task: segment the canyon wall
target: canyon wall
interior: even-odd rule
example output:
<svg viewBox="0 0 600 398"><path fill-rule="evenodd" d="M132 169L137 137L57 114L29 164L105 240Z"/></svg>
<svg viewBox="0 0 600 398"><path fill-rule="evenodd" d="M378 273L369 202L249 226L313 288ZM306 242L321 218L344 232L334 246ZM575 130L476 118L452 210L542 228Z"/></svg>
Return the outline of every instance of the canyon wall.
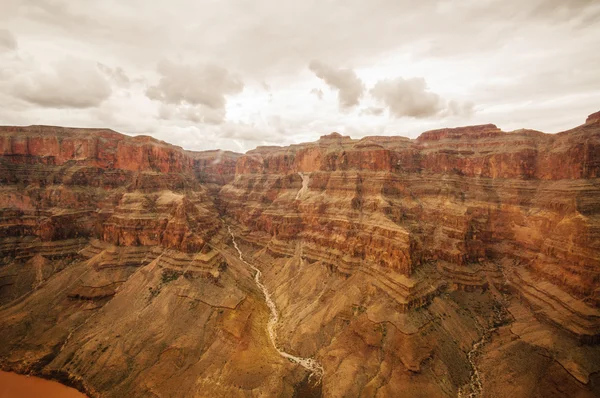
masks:
<svg viewBox="0 0 600 398"><path fill-rule="evenodd" d="M222 250L230 236L225 235L213 194L233 179L238 154L220 151L193 152L147 137L129 137L109 130L32 127L0 127L0 257L0 327L3 339L0 355L1 368L57 379L85 391L90 396L137 396L178 390L178 395L232 396L249 389L269 395L289 390L303 376L269 349L268 337L261 331L268 314L248 271ZM264 384L265 377L274 380Z"/></svg>
<svg viewBox="0 0 600 398"><path fill-rule="evenodd" d="M454 396L477 392L473 377L480 374L484 396L549 396L568 388L586 397L600 392L600 111L575 129L553 135L531 130L504 132L492 124L430 131L413 140L401 137L367 137L355 140L333 132L315 142L282 147L259 147L242 155L221 151L191 152L146 136L130 137L108 130L41 126L0 128L0 331L6 342L0 349L0 368L38 374L71 384L93 396L153 395L198 396L367 396ZM288 353L317 359L324 368L323 380L310 382L304 369L281 358L270 342L265 328L269 312L246 264L239 261L226 227L231 227L247 261L260 268L279 312L278 343ZM536 369L514 386L510 379L486 377L497 366L514 375L522 368Z"/></svg>
<svg viewBox="0 0 600 398"><path fill-rule="evenodd" d="M600 179L600 122L593 114L582 126L554 135L528 130L504 132L491 125L429 131L414 140L398 137L367 137L357 141L333 132L316 142L286 147L259 147L238 159L235 179L221 189L220 200L227 215L236 221L246 249L265 272L266 284L275 290L275 300L282 313L282 333L290 335L289 348L305 356L323 357L325 370L336 369L323 387L327 396L390 395L419 396L415 389L405 386L418 373L425 396L454 395L443 387L446 383L462 386L458 391L468 395L471 387L464 387L465 363L451 361L475 341L469 332L487 338L486 329L504 343L486 357L507 369L548 367L546 360L533 355L515 365L508 359L521 350L543 350L582 384L597 376L600 332ZM546 396L557 388L556 378L566 379L553 369L535 375L550 382L535 393L533 386L527 394L506 380L491 384L486 396ZM594 348L578 349L580 343L592 344ZM414 318L425 307L424 318Z"/></svg>
<svg viewBox="0 0 600 398"><path fill-rule="evenodd" d="M238 160L235 180L222 189L221 197L229 215L254 233L263 232L262 242L271 241L270 250L291 254L292 249L284 247L286 242L302 241L306 258L327 262L343 273L358 269L405 278L418 287L418 271L424 264L435 263L444 282L463 288L482 288L488 283L481 270L502 267L526 294L526 278L540 278L587 304L596 307L600 304L599 280L600 250L599 220L600 122L591 116L587 123L575 129L554 135L525 130L506 133L491 125L439 130L424 133L416 140L393 137L369 137L356 141L335 133L322 137L318 142L282 148L266 147L250 151ZM599 324L593 321L587 335L596 339ZM405 300L419 300L420 296L407 294Z"/></svg>
<svg viewBox="0 0 600 398"><path fill-rule="evenodd" d="M237 154L218 151L190 152L147 136L130 137L108 130L63 128L44 126L25 127L0 127L0 180L2 187L0 198L0 209L2 213L0 253L5 257L20 257L30 255L62 240L77 240L97 238L119 245L157 245L196 252L202 245L202 237L214 233L218 227L214 222L218 218L209 189L213 183L222 185L231 180ZM199 173L207 180L205 184L198 180Z"/></svg>

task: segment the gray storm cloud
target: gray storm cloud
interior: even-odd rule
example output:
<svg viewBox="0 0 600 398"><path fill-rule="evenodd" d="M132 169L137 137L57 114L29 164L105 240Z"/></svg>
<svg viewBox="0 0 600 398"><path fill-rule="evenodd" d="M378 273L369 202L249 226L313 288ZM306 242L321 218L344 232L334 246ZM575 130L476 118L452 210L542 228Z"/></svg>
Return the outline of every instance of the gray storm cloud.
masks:
<svg viewBox="0 0 600 398"><path fill-rule="evenodd" d="M506 33L531 27L531 22L564 22L584 15L592 19L588 24L598 20L598 0L531 0L526 2L515 0L457 1L428 0L417 2L406 0L377 0L358 2L335 0L317 3L312 2L257 0L250 3L237 0L227 0L213 4L203 0L178 2L178 7L169 7L170 3L160 0L151 2L136 0L121 2L114 0L77 2L65 0L0 0L2 14L22 19L19 30L36 24L47 33L59 33L85 38L85 42L143 65L156 62L156 54L182 53L201 54L203 58L219 64L239 66L245 73L263 76L265 72L297 72L311 59L317 59L329 64L339 59L357 64L388 50L433 41L450 54L478 51L493 51L496 47L489 44L499 40L498 28L506 27ZM476 42L478 47L464 46L464 42ZM331 23L335 15L335 28ZM164 17L167 8L169 18ZM479 36L486 40L475 40Z"/></svg>
<svg viewBox="0 0 600 398"><path fill-rule="evenodd" d="M377 100L384 104L388 107L390 114L396 117L404 117L425 118L437 115L447 116L452 115L463 115L468 116L473 111L473 105L469 103L464 104L453 100L448 102L442 99L439 95L428 90L425 79L421 78L413 78L405 79L400 77L393 79L386 79L378 81L370 91L371 95Z"/></svg>
<svg viewBox="0 0 600 398"><path fill-rule="evenodd" d="M16 49L17 47L17 41L14 35L8 30L4 29L0 29L0 52L5 51L11 51Z"/></svg>
<svg viewBox="0 0 600 398"><path fill-rule="evenodd" d="M48 70L38 70L18 75L13 82L12 89L14 95L33 104L50 108L88 108L97 106L110 97L112 90L109 83L100 72L94 63L74 58L64 58L57 62Z"/></svg>
<svg viewBox="0 0 600 398"><path fill-rule="evenodd" d="M567 1L559 0L538 0L537 2L533 2L533 6L530 11L530 16L548 18L554 20L569 20L575 18L583 12L598 4L597 0L571 0ZM600 18L600 10L596 8L595 13L587 14L589 23Z"/></svg>
<svg viewBox="0 0 600 398"><path fill-rule="evenodd" d="M335 69L321 62L313 60L309 63L309 68L315 75L326 83L331 88L338 90L338 98L340 108L345 109L353 107L359 104L360 100L364 93L365 89L363 82L352 69Z"/></svg>

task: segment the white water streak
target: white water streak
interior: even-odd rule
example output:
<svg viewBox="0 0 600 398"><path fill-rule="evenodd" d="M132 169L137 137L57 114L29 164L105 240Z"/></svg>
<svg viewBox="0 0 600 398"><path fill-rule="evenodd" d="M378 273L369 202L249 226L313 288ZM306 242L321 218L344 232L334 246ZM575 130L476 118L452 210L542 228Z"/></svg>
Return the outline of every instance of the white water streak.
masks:
<svg viewBox="0 0 600 398"><path fill-rule="evenodd" d="M259 269L245 260L241 251L238 246L230 227L228 225L228 230L232 238L233 244L239 255L239 259L250 267L255 271L254 280L256 284L260 289L270 310L270 317L267 326L267 330L272 344L281 356L290 360L300 365L309 371L312 377L316 377L318 383L321 379L324 372L323 367L315 360L311 358L303 358L292 355L282 350L277 346L276 341L277 334L276 327L279 319L279 315L275 304L271 298L270 293L261 281L262 272Z"/></svg>
<svg viewBox="0 0 600 398"><path fill-rule="evenodd" d="M473 371L470 380L469 384L460 388L458 392L458 398L476 398L482 394L483 390L483 386L479 370L475 360L481 349L485 344L491 340L493 334L497 329L497 327L489 327L484 331L480 340L474 344L469 352L468 351L467 357ZM495 310L495 315L500 321L502 318L502 309L497 312ZM502 307L505 311L506 305L504 302L504 296L501 302Z"/></svg>
<svg viewBox="0 0 600 398"><path fill-rule="evenodd" d="M478 397L481 393L483 389L481 379L478 368L475 362L475 358L478 353L481 346L486 343L487 337L491 330L485 332L480 340L473 345L467 356L469 362L471 366L473 371L471 375L470 382L467 386L459 389L458 394L458 398L474 398Z"/></svg>
<svg viewBox="0 0 600 398"><path fill-rule="evenodd" d="M310 179L310 175L309 174L305 174L301 172L298 172L298 173L302 179L302 186L300 190L298 192L295 198L295 200L297 200L301 199L304 194L308 191L308 187Z"/></svg>

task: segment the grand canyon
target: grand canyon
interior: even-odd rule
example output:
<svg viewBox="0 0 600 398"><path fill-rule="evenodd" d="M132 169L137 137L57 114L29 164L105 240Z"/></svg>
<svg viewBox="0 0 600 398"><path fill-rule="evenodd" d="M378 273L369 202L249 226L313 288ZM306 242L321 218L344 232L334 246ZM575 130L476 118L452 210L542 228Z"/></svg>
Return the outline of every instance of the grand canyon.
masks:
<svg viewBox="0 0 600 398"><path fill-rule="evenodd" d="M358 140L336 133L324 134L318 141L286 146L260 146L243 154L224 151L193 152L147 136L127 136L111 130L39 126L0 128L0 370L57 380L92 397L479 397L600 397L600 111L573 129L552 135L528 129L505 132L491 124L426 131L415 139L392 136L370 136Z"/></svg>

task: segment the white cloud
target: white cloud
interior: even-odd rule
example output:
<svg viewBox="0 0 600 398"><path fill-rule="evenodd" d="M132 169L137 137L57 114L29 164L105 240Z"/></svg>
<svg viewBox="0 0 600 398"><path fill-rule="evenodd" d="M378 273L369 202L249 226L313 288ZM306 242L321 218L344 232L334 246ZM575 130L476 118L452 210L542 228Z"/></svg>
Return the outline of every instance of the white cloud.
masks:
<svg viewBox="0 0 600 398"><path fill-rule="evenodd" d="M177 64L164 60L159 63L158 68L161 78L158 84L149 88L147 94L149 98L162 101L171 104L177 104L186 103L194 105L203 105L215 109L224 108L226 102L225 95L238 93L242 91L244 86L240 79L232 75L225 68L209 64L190 65L184 64Z"/></svg>
<svg viewBox="0 0 600 398"><path fill-rule="evenodd" d="M119 86L128 86L131 82L129 77L121 67L112 68L108 66L101 63L97 63L97 66L102 72Z"/></svg>
<svg viewBox="0 0 600 398"><path fill-rule="evenodd" d="M225 108L218 108L216 109L202 105L195 105L185 104L179 105L165 104L161 104L159 110L159 118L166 120L172 119L185 120L195 123L218 124L222 123L225 119L226 113Z"/></svg>
<svg viewBox="0 0 600 398"><path fill-rule="evenodd" d="M436 115L442 108L441 99L437 94L428 91L425 80L421 78L404 79L400 77L395 79L387 79L379 81L370 91L373 96L378 100L382 102L388 107L391 114L397 117L409 116L419 118Z"/></svg>
<svg viewBox="0 0 600 398"><path fill-rule="evenodd" d="M600 94L600 57L592 49L600 47L600 2L592 0L487 0L478 2L467 0L375 0L367 2L328 1L322 2L226 0L219 2L181 0L175 7L163 0L139 1L0 0L0 116L0 123L35 123L109 127L127 133L146 133L188 148L218 148L246 150L263 143L289 143L311 140L334 130L357 137L369 134L396 134L412 136L431 128L493 122L503 128L529 127L553 132L582 122L586 115L598 110L597 99ZM65 59L87 60L73 65L56 66ZM411 81L410 76L422 76L428 89ZM388 81L376 91L378 98L366 94L381 81ZM316 87L315 73L320 74L323 83ZM385 117L386 112L393 116L414 114L418 117ZM306 66L315 59L312 70Z"/></svg>
<svg viewBox="0 0 600 398"><path fill-rule="evenodd" d="M244 87L241 80L226 69L222 67L210 64L200 64L196 65L178 64L163 59L158 66L158 71L161 76L159 83L147 89L146 94L150 99L157 100L167 104L179 106L175 113L184 118L196 122L214 124L223 123L225 116L226 96L241 93Z"/></svg>
<svg viewBox="0 0 600 398"><path fill-rule="evenodd" d="M362 109L360 113L362 115L371 115L378 116L382 115L385 110L385 108L381 107L369 107Z"/></svg>
<svg viewBox="0 0 600 398"><path fill-rule="evenodd" d="M309 65L309 68L316 76L324 81L331 88L338 90L338 95L339 105L341 109L345 109L353 107L359 104L360 99L363 95L365 88L362 81L352 69L335 69L318 61L312 60Z"/></svg>
<svg viewBox="0 0 600 398"><path fill-rule="evenodd" d="M324 94L322 90L320 89L315 88L311 89L310 93L314 95L320 100L322 100L324 96Z"/></svg>
<svg viewBox="0 0 600 398"><path fill-rule="evenodd" d="M443 99L437 94L429 91L424 78L412 78L406 79L399 77L394 79L386 79L378 81L370 91L373 97L385 105L389 110L390 114L398 118L403 117L425 118L435 116L469 116L473 111L473 104L469 102L464 103L454 100L447 101ZM368 108L365 112L377 115L381 113L381 108Z"/></svg>
<svg viewBox="0 0 600 398"><path fill-rule="evenodd" d="M16 76L12 85L12 93L19 98L42 107L55 108L86 108L98 106L111 95L111 88L108 82L99 71L95 64L84 60L69 57L59 61L49 67Z"/></svg>

